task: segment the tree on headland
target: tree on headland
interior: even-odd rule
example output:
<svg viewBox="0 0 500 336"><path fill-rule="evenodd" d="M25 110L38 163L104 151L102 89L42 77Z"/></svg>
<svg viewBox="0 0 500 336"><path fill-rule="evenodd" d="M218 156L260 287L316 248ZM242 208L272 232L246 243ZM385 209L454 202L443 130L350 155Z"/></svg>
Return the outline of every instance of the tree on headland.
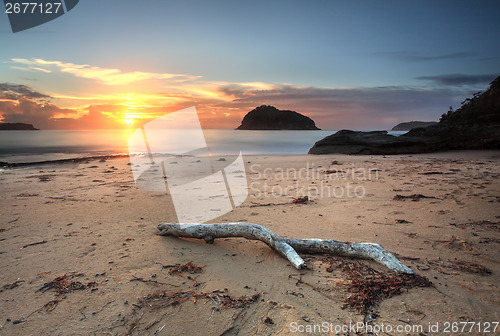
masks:
<svg viewBox="0 0 500 336"><path fill-rule="evenodd" d="M439 121L439 122L443 122L447 119L449 115L451 115L454 111L452 106L450 106L448 111L447 113L443 113L440 118Z"/></svg>
<svg viewBox="0 0 500 336"><path fill-rule="evenodd" d="M500 76L490 83L490 87L484 92L481 91L474 93L472 98L466 98L458 109L454 110L450 107L449 111L441 116L440 120L440 124L496 124L500 123Z"/></svg>

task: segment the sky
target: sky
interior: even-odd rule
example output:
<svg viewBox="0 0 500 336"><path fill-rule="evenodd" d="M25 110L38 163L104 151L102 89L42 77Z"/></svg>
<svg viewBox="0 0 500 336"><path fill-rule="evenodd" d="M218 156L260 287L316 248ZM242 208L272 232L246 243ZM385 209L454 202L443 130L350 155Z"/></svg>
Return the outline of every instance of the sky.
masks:
<svg viewBox="0 0 500 336"><path fill-rule="evenodd" d="M81 129L132 128L168 113L192 106L197 108L203 128L237 128L245 114L254 108L264 104L299 112L311 117L321 129L389 129L399 123L413 120L432 121L478 91L487 89L490 82L500 74L500 0L468 1L320 1L254 1L82 0L72 10L52 21L25 31L12 33L5 11L0 12L0 122L27 122L41 129Z"/></svg>

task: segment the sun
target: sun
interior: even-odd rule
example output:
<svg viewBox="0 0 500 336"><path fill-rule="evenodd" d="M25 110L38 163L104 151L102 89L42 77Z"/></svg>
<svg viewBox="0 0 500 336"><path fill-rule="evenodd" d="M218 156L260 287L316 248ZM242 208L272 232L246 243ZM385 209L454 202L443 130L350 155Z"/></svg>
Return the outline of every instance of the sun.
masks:
<svg viewBox="0 0 500 336"><path fill-rule="evenodd" d="M126 125L130 126L134 124L134 119L132 118L124 118L123 120Z"/></svg>

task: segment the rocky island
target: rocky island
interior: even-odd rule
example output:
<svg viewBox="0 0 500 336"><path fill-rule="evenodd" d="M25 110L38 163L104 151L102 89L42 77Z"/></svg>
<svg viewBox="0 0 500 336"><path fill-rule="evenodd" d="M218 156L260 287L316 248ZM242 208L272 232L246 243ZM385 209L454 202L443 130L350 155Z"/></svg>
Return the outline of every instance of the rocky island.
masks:
<svg viewBox="0 0 500 336"><path fill-rule="evenodd" d="M431 121L432 122L418 121L409 121L411 122L406 122L400 123L392 128L393 131L408 131L415 128L423 128L437 124L437 122Z"/></svg>
<svg viewBox="0 0 500 336"><path fill-rule="evenodd" d="M0 123L0 131L3 130L40 130L36 128L31 124L21 123Z"/></svg>
<svg viewBox="0 0 500 336"><path fill-rule="evenodd" d="M467 98L457 110L451 110L441 116L440 122L435 125L423 128L414 128L407 133L398 137L390 135L385 131L365 132L342 130L319 141L309 150L309 154L330 154L334 153L351 154L407 154L466 149L500 149L500 76L493 81L485 92L475 94L473 98Z"/></svg>
<svg viewBox="0 0 500 336"><path fill-rule="evenodd" d="M241 130L320 130L312 119L297 112L288 110L280 110L273 106L267 105L262 105L247 113L243 119L240 126L236 129Z"/></svg>

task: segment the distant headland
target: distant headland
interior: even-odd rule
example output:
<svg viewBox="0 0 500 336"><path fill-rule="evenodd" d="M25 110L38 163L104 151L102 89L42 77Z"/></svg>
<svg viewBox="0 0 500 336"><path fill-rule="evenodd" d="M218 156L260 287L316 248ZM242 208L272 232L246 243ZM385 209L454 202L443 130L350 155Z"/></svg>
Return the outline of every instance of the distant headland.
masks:
<svg viewBox="0 0 500 336"><path fill-rule="evenodd" d="M432 122L416 121L409 121L411 122L406 122L400 123L392 128L393 131L408 131L415 128L423 128L435 125L437 124L437 122L431 121Z"/></svg>
<svg viewBox="0 0 500 336"><path fill-rule="evenodd" d="M31 124L21 123L0 123L0 131L3 130L40 130L36 128Z"/></svg>
<svg viewBox="0 0 500 336"><path fill-rule="evenodd" d="M262 105L247 113L243 119L240 126L236 129L241 130L320 130L312 119L297 112L288 110L280 110L273 106L267 105Z"/></svg>

